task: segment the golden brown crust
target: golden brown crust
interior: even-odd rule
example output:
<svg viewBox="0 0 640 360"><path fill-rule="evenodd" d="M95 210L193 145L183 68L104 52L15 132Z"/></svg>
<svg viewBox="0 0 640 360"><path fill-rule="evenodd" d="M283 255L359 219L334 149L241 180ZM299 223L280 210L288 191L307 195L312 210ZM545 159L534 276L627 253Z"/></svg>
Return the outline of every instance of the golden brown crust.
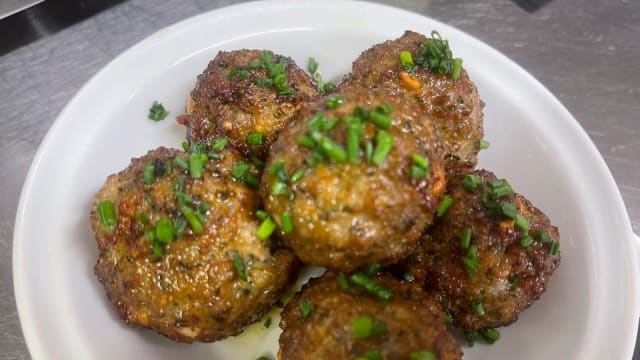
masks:
<svg viewBox="0 0 640 360"><path fill-rule="evenodd" d="M399 281L388 275L379 275L374 277L375 281L393 292L393 297L387 302L379 300L360 287L353 285L346 291L341 290L336 279L336 274L328 273L319 278L312 279L303 288L285 307L282 313L279 359L286 360L309 359L325 359L340 360L353 359L369 351L378 350L384 359L408 359L411 352L422 351L432 352L439 359L455 360L463 357L459 346L447 331L439 306L417 286ZM385 323L389 331L364 338L354 338L352 320L358 316L369 316L376 323ZM312 307L311 315L305 320L300 309L301 299L307 299Z"/></svg>
<svg viewBox="0 0 640 360"><path fill-rule="evenodd" d="M450 75L439 74L420 67L412 74L404 73L399 60L400 51L410 51L416 60L428 38L420 34L407 30L402 37L376 45L365 51L354 61L352 72L340 85L341 89L356 87L378 87L385 88L394 96L404 97L406 101L419 104L437 131L437 135L443 146L444 166L447 172L453 176L471 171L477 163L477 141L483 138L483 110L484 104L479 97L476 87L463 69L458 80L453 80Z"/></svg>
<svg viewBox="0 0 640 360"><path fill-rule="evenodd" d="M440 196L445 188L444 171L439 160L438 149L430 128L416 119L421 116L419 110L382 91L354 88L340 94L344 103L335 110L326 109L322 102L303 110L298 120L282 132L272 148L262 180L260 190L266 209L280 224L279 215L287 211L293 216L293 232L283 235L284 243L293 249L303 262L339 271L350 272L361 266L376 262L393 263L405 257L412 251L421 232L431 221ZM313 151L298 144L299 137L307 133L307 120L320 110L327 119L342 118L358 106L372 110L380 104L390 104L393 108L391 115L393 122L389 132L396 143L380 166L367 162L362 151L360 164L342 163L326 160L315 166L306 165L305 160ZM299 170L304 170L304 177L290 185L290 192L285 195L274 195L270 192L276 178L268 171L276 161L282 161L284 171L290 175ZM429 175L423 179L414 179L409 174L413 154L419 154L430 160ZM345 146L345 123L340 120L334 128L326 132L334 141ZM376 126L367 122L364 126L365 139L372 140Z"/></svg>
<svg viewBox="0 0 640 360"><path fill-rule="evenodd" d="M246 326L262 317L294 277L298 262L289 250L273 248L270 243L259 240L255 235L259 223L254 214L258 206L258 198L254 189L233 180L230 175L231 166L242 157L230 148L222 150L223 159L207 161L202 179L193 179L173 163L171 174L156 177L152 184L143 184L142 173L144 165L157 158L167 166L175 157L187 158L184 152L160 147L139 158L133 159L130 166L122 172L110 176L101 190L96 195L91 214L91 222L100 250L95 272L121 317L130 325L150 328L176 341L187 342L199 341L210 342L240 333ZM159 218L175 219L180 216L173 187L178 177L184 178L184 192L198 202L207 202L211 207L203 216L204 233L196 235L188 225L182 237L164 245L164 255L158 258L153 252L144 230L152 227ZM117 228L112 232L105 231L100 225L96 209L101 200L113 200L117 213ZM245 262L248 281L241 280L234 270L231 259L232 253L241 256Z"/></svg>
<svg viewBox="0 0 640 360"><path fill-rule="evenodd" d="M178 118L178 122L187 127L187 138L190 143L205 143L214 138L224 136L228 138L231 144L245 156L254 155L265 159L269 147L279 132L288 125L291 119L298 111L301 105L318 97L315 80L289 58L285 58L288 63L285 73L287 80L286 84L293 89L293 94L281 95L276 88L256 85L256 79L269 77L268 71L262 68L246 69L249 63L260 59L261 51L244 49L232 51L221 51L209 64L207 68L198 78L197 83L191 94L189 105L190 111ZM247 145L247 136L253 133L263 133L266 139L262 145ZM238 74L229 80L230 71L239 71L245 68L250 75L244 80ZM277 62L282 56L274 54L273 61Z"/></svg>
<svg viewBox="0 0 640 360"><path fill-rule="evenodd" d="M560 262L560 253L550 255L550 244L537 239L538 231L542 231L554 241L559 241L558 229L550 224L549 219L522 196L515 193L504 197L499 201L514 203L519 214L530 220L529 234L535 241L525 249L520 243L524 233L514 222L499 214L491 215L482 202L482 195L485 190L481 187L471 192L464 189L459 180L449 188L448 193L453 199L453 203L444 216L425 232L419 252L406 261L416 280L423 283L425 289L433 295L452 316L454 324L466 330L475 330L486 327L504 326L516 321L519 314L537 300L544 291L548 280ZM472 277L465 269L461 258L467 254L460 246L461 234L466 227L472 230L471 244L477 246L479 266ZM497 179L490 171L481 170L473 172L485 182ZM485 314L479 317L473 306L481 303Z"/></svg>

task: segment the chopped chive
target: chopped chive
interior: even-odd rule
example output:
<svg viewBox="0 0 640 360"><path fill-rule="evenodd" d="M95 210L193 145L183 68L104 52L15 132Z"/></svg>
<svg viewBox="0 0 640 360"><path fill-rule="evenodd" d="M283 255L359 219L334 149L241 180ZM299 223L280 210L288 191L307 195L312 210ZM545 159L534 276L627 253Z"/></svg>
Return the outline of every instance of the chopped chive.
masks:
<svg viewBox="0 0 640 360"><path fill-rule="evenodd" d="M415 277L414 276L411 272L408 272L403 275L403 279L408 282L412 282L415 281Z"/></svg>
<svg viewBox="0 0 640 360"><path fill-rule="evenodd" d="M286 211L280 215L281 225L281 227L284 233L287 234L293 231L293 225L292 218L290 212Z"/></svg>
<svg viewBox="0 0 640 360"><path fill-rule="evenodd" d="M141 223L144 224L148 224L149 222L149 218L146 213L140 212L136 215L136 219Z"/></svg>
<svg viewBox="0 0 640 360"><path fill-rule="evenodd" d="M451 72L451 76L453 80L458 80L462 69L462 59L460 58L455 58L453 61L453 67Z"/></svg>
<svg viewBox="0 0 640 360"><path fill-rule="evenodd" d="M347 154L345 149L340 145L327 136L317 132L313 132L312 136L317 141L320 148L323 152L328 158L337 162L345 162L347 158Z"/></svg>
<svg viewBox="0 0 640 360"><path fill-rule="evenodd" d="M264 142L265 138L265 134L263 133L257 132L259 133L252 133L248 135L246 140L249 145L262 145Z"/></svg>
<svg viewBox="0 0 640 360"><path fill-rule="evenodd" d="M380 285L375 281L359 271L350 275L349 278L350 282L363 287L368 291L374 295L382 300L387 301L393 296L392 292Z"/></svg>
<svg viewBox="0 0 640 360"><path fill-rule="evenodd" d="M212 140L211 141L211 146L212 150L217 151L219 151L223 149L228 142L228 139L224 137L219 137L221 138L216 138Z"/></svg>
<svg viewBox="0 0 640 360"><path fill-rule="evenodd" d="M261 220L263 220L269 217L269 215L266 211L262 210L257 210L256 213L256 217Z"/></svg>
<svg viewBox="0 0 640 360"><path fill-rule="evenodd" d="M529 219L519 214L517 214L515 220L515 224L524 231L528 231L529 229L530 223Z"/></svg>
<svg viewBox="0 0 640 360"><path fill-rule="evenodd" d="M436 213L437 217L442 217L453 203L453 199L450 195L446 194L442 197L442 198L438 206Z"/></svg>
<svg viewBox="0 0 640 360"><path fill-rule="evenodd" d="M290 179L291 183L294 183L300 180L304 175L304 170L300 169L299 169L292 174Z"/></svg>
<svg viewBox="0 0 640 360"><path fill-rule="evenodd" d="M481 302L476 302L478 303L473 304L473 310L475 314L479 316L483 316L485 315L485 311Z"/></svg>
<svg viewBox="0 0 640 360"><path fill-rule="evenodd" d="M284 160L282 159L277 159L271 166L268 171L270 175L276 177L282 170L282 168L284 164ZM287 180L285 179L280 179L283 180Z"/></svg>
<svg viewBox="0 0 640 360"><path fill-rule="evenodd" d="M314 75L316 73L319 66L319 64L315 58L311 57L309 57L307 67L307 69L311 75Z"/></svg>
<svg viewBox="0 0 640 360"><path fill-rule="evenodd" d="M530 246L534 241L532 237L528 234L526 234L521 238L520 243L520 245L524 248L526 248Z"/></svg>
<svg viewBox="0 0 640 360"><path fill-rule="evenodd" d="M180 157L176 156L174 160L174 163L179 167L184 170L187 170L189 167L189 165L187 161Z"/></svg>
<svg viewBox="0 0 640 360"><path fill-rule="evenodd" d="M480 185L482 182L481 177L475 174L466 174L463 179L461 183L463 187L466 191L471 192L477 189Z"/></svg>
<svg viewBox="0 0 640 360"><path fill-rule="evenodd" d="M338 283L341 290L345 291L349 289L350 286L347 277L342 273L340 273L337 278Z"/></svg>
<svg viewBox="0 0 640 360"><path fill-rule="evenodd" d="M468 249L470 245L472 232L471 228L466 227L462 232L460 243L460 247L463 249Z"/></svg>
<svg viewBox="0 0 640 360"><path fill-rule="evenodd" d="M376 274L380 271L381 267L382 266L378 263L374 263L367 266L363 271L363 272L365 275L370 277Z"/></svg>
<svg viewBox="0 0 640 360"><path fill-rule="evenodd" d="M233 165L231 172L232 177L236 180L242 181L246 181L248 174L249 176L250 170L250 165L244 162L240 161Z"/></svg>
<svg viewBox="0 0 640 360"><path fill-rule="evenodd" d="M174 235L174 231L173 226L170 220L166 218L161 218L156 221L154 226L155 230L155 237L156 241L164 243L169 243L173 241Z"/></svg>
<svg viewBox="0 0 640 360"><path fill-rule="evenodd" d="M443 319L446 324L451 324L453 321L453 319L450 313L446 312L444 312L443 315Z"/></svg>
<svg viewBox="0 0 640 360"><path fill-rule="evenodd" d="M189 173L192 178L196 179L202 177L204 167L207 160L207 154L197 153L189 155Z"/></svg>
<svg viewBox="0 0 640 360"><path fill-rule="evenodd" d="M372 334L373 326L373 319L368 316L357 316L352 319L352 331L355 338L364 338L368 337Z"/></svg>
<svg viewBox="0 0 640 360"><path fill-rule="evenodd" d="M519 215L516 208L512 203L508 202L504 202L499 205L500 213L501 211L502 215L510 219L516 219Z"/></svg>
<svg viewBox="0 0 640 360"><path fill-rule="evenodd" d="M279 95L288 95L293 93L294 91L294 89L292 87L288 86L278 86L275 88L277 88Z"/></svg>
<svg viewBox="0 0 640 360"><path fill-rule="evenodd" d="M244 80L250 77L250 72L247 70L244 69L239 72L237 77L238 77L239 80Z"/></svg>
<svg viewBox="0 0 640 360"><path fill-rule="evenodd" d="M476 146L479 150L488 149L490 145L489 141L482 139L481 139L477 141Z"/></svg>
<svg viewBox="0 0 640 360"><path fill-rule="evenodd" d="M263 50L260 55L260 61L261 65L268 69L270 69L273 64L273 60L274 54L272 51L268 50Z"/></svg>
<svg viewBox="0 0 640 360"><path fill-rule="evenodd" d="M343 100L341 96L337 95L332 95L328 97L327 97L324 102L325 106L329 109L335 109L339 107L343 102Z"/></svg>
<svg viewBox="0 0 640 360"><path fill-rule="evenodd" d="M354 360L383 360L381 353L377 350L370 350L355 358L357 359Z"/></svg>
<svg viewBox="0 0 640 360"><path fill-rule="evenodd" d="M408 51L401 51L399 55L400 61L403 68L408 71L409 69L413 68L414 64L412 54Z"/></svg>
<svg viewBox="0 0 640 360"><path fill-rule="evenodd" d="M326 120L323 114L319 112L315 114L307 121L307 129L312 132L317 131L321 131L323 128Z"/></svg>
<svg viewBox="0 0 640 360"><path fill-rule="evenodd" d="M365 144L365 157L368 163L370 163L372 162L373 150L373 145L371 141L367 141Z"/></svg>
<svg viewBox="0 0 640 360"><path fill-rule="evenodd" d="M394 145L394 140L389 132L381 130L376 133L375 137L376 145L371 158L373 163L379 166L383 163L386 157L393 147Z"/></svg>
<svg viewBox="0 0 640 360"><path fill-rule="evenodd" d="M272 323L272 321L271 317L268 317L264 323L263 324L263 325L265 329L269 329Z"/></svg>
<svg viewBox="0 0 640 360"><path fill-rule="evenodd" d="M301 311L302 317L303 315L303 320L306 320L311 316L313 308L311 303L308 298L302 298L299 303L299 307Z"/></svg>
<svg viewBox="0 0 640 360"><path fill-rule="evenodd" d="M265 163L260 159L254 156L251 156L250 159L253 164L260 169L264 169Z"/></svg>
<svg viewBox="0 0 640 360"><path fill-rule="evenodd" d="M238 71L236 67L232 67L230 71L228 73L226 77L227 80L230 81L235 77Z"/></svg>
<svg viewBox="0 0 640 360"><path fill-rule="evenodd" d="M98 218L101 228L105 231L109 233L113 231L117 224L117 220L114 203L110 200L102 200L97 207Z"/></svg>
<svg viewBox="0 0 640 360"><path fill-rule="evenodd" d="M471 331L466 331L464 332L464 336L467 342L467 344L469 347L473 347L475 343L475 342L480 336L479 332L477 330L473 330Z"/></svg>
<svg viewBox="0 0 640 360"><path fill-rule="evenodd" d="M536 234L536 239L544 244L549 243L550 243L553 241L549 235L545 232L541 230L538 230Z"/></svg>
<svg viewBox="0 0 640 360"><path fill-rule="evenodd" d="M285 74L284 73L286 69L286 64L284 63L279 62L271 67L269 71L270 76L273 78L279 75Z"/></svg>
<svg viewBox="0 0 640 360"><path fill-rule="evenodd" d="M180 216L174 219L173 224L174 233L175 237L180 238L184 232L185 228L186 230L187 221L184 217Z"/></svg>
<svg viewBox="0 0 640 360"><path fill-rule="evenodd" d="M285 195L289 193L288 187L287 187L286 183L283 182L277 179L272 183L271 187L270 194L274 196L283 195Z"/></svg>
<svg viewBox="0 0 640 360"><path fill-rule="evenodd" d="M500 332L497 330L493 328L484 328L479 330L480 334L485 341L490 344L494 343L500 339Z"/></svg>
<svg viewBox="0 0 640 360"><path fill-rule="evenodd" d="M180 207L181 214L182 213L188 222L191 227L193 232L198 235L203 233L204 229L202 224L198 218L193 210L189 207L185 205L184 205Z"/></svg>
<svg viewBox="0 0 640 360"><path fill-rule="evenodd" d="M298 144L308 148L314 148L316 145L315 141L310 137L305 135L303 135L298 138Z"/></svg>
<svg viewBox="0 0 640 360"><path fill-rule="evenodd" d="M313 167L318 164L324 160L324 156L319 151L315 151L305 159L305 163L311 167Z"/></svg>
<svg viewBox="0 0 640 360"><path fill-rule="evenodd" d="M187 151L189 148L189 143L187 141L183 141L181 144L182 147L184 151Z"/></svg>
<svg viewBox="0 0 640 360"><path fill-rule="evenodd" d="M359 146L361 135L363 131L362 124L358 118L354 118L351 120L345 121L346 133L347 157L349 162L355 164L360 163L360 158L359 154L360 150L360 146Z"/></svg>
<svg viewBox="0 0 640 360"><path fill-rule="evenodd" d="M496 179L498 180L493 180L488 182L488 184L491 190L490 190L492 195L496 198L498 198L504 196L509 195L514 192L513 191L509 183L504 179Z"/></svg>
<svg viewBox="0 0 640 360"><path fill-rule="evenodd" d="M518 280L522 277L522 274L518 273L509 276L508 280L509 284L513 285L517 284Z"/></svg>
<svg viewBox="0 0 640 360"><path fill-rule="evenodd" d="M182 206L187 203L192 204L195 202L193 198L185 193L181 191L174 191L176 199L179 205Z"/></svg>
<svg viewBox="0 0 640 360"><path fill-rule="evenodd" d="M151 244L152 250L155 256L160 257L162 257L164 253L163 248L161 243L155 242Z"/></svg>
<svg viewBox="0 0 640 360"><path fill-rule="evenodd" d="M376 106L375 111L379 113L388 115L389 114L393 111L393 109L392 105L388 104L380 104Z"/></svg>
<svg viewBox="0 0 640 360"><path fill-rule="evenodd" d="M257 69L261 67L262 65L260 61L258 60L250 60L247 65L248 68L253 69Z"/></svg>
<svg viewBox="0 0 640 360"><path fill-rule="evenodd" d="M144 164L143 169L143 174L142 172L143 183L147 185L148 185L153 183L155 179L155 169L154 162L153 160L149 160Z"/></svg>
<svg viewBox="0 0 640 360"><path fill-rule="evenodd" d="M273 79L269 78L258 78L255 80L255 84L261 87L269 87L273 86Z"/></svg>
<svg viewBox="0 0 640 360"><path fill-rule="evenodd" d="M552 255L556 255L559 251L560 243L557 241L553 241L550 246L549 249L549 253Z"/></svg>
<svg viewBox="0 0 640 360"><path fill-rule="evenodd" d="M410 167L409 172L410 177L417 179L420 179L424 178L428 175L427 170L421 167L414 164L413 163Z"/></svg>
<svg viewBox="0 0 640 360"><path fill-rule="evenodd" d="M246 267L245 263L243 259L240 255L234 253L234 254L231 255L233 264L234 270L237 276L242 280L246 282L248 281L248 278L246 272Z"/></svg>
<svg viewBox="0 0 640 360"><path fill-rule="evenodd" d="M327 82L322 85L320 93L329 93L335 89L336 85L332 82Z"/></svg>
<svg viewBox="0 0 640 360"><path fill-rule="evenodd" d="M423 351L420 351L416 352L411 352L409 356L409 360L436 360L436 356L431 352Z"/></svg>
<svg viewBox="0 0 640 360"><path fill-rule="evenodd" d="M332 129L336 126L339 121L338 118L334 118L325 122L323 126L323 130L327 131Z"/></svg>
<svg viewBox="0 0 640 360"><path fill-rule="evenodd" d="M387 130L389 129L392 123L392 118L388 115L383 113L375 112L371 112L369 115L368 121L369 121L374 124L378 127L382 129Z"/></svg>
<svg viewBox="0 0 640 360"><path fill-rule="evenodd" d="M286 77L284 73L281 73L274 76L273 77L274 84L276 87L276 88L284 86L286 83L287 78Z"/></svg>
<svg viewBox="0 0 640 360"><path fill-rule="evenodd" d="M412 156L412 160L414 164L424 169L428 169L429 163L428 159L418 154L413 154Z"/></svg>
<svg viewBox="0 0 640 360"><path fill-rule="evenodd" d="M276 228L276 224L270 217L266 217L262 222L258 228L256 234L260 240L266 240L273 232Z"/></svg>
<svg viewBox="0 0 640 360"><path fill-rule="evenodd" d="M153 101L153 103L149 110L148 117L148 119L155 121L160 121L164 119L168 116L169 113L160 102L156 101Z"/></svg>

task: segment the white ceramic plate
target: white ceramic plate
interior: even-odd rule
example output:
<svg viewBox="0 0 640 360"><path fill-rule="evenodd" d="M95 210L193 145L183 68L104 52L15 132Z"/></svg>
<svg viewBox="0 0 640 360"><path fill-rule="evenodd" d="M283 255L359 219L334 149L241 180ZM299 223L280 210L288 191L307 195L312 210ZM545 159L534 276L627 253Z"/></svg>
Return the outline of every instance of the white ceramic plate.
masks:
<svg viewBox="0 0 640 360"><path fill-rule="evenodd" d="M171 118L180 113L197 76L220 49L266 48L291 56L304 67L310 55L318 58L324 78L337 79L348 72L353 58L371 45L400 36L406 28L427 34L434 28L449 40L455 55L461 57L485 102L485 131L492 148L482 152L479 164L510 180L513 186L546 212L561 231L562 263L543 297L521 316L517 323L502 330L502 339L493 346L478 345L464 350L468 359L630 359L637 329L639 303L637 250L625 208L611 175L598 152L574 118L541 84L504 56L479 41L451 27L419 15L384 6L356 2L296 0L249 3L203 14L157 32L116 58L85 85L60 114L39 149L26 179L17 215L14 239L14 277L16 298L24 335L34 359L254 359L261 355L276 355L278 326L266 331L259 326L243 336L214 344L176 344L150 331L129 328L118 318L92 271L98 252L87 220L93 195L108 175L126 167L130 159L160 145L179 147L186 131ZM161 100L171 112L171 117L159 124L145 119L152 100Z"/></svg>

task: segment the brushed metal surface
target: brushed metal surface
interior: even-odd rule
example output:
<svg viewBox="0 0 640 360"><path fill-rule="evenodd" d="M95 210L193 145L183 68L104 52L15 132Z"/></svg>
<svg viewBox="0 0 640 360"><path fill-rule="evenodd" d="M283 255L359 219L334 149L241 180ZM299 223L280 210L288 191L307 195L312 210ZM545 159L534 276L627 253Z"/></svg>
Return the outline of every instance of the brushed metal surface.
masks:
<svg viewBox="0 0 640 360"><path fill-rule="evenodd" d="M462 29L506 54L531 73L553 92L584 127L604 157L620 189L630 215L634 231L640 234L640 39L640 0L553 0L531 12L509 0L462 1L438 0L385 0L380 2L424 14ZM172 0L159 2L150 0L129 0L84 21L0 57L0 191L0 326L0 359L30 359L20 328L13 293L11 255L14 221L20 191L30 163L41 140L62 108L83 83L120 52L159 29L190 16L241 1ZM633 360L640 360L640 355L635 353Z"/></svg>

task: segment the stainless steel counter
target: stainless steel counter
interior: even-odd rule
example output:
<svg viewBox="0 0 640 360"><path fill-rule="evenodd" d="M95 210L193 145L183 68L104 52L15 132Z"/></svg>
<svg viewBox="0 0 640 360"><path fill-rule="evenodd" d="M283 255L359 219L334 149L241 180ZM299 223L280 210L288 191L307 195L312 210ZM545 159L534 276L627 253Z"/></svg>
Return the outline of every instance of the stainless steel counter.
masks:
<svg viewBox="0 0 640 360"><path fill-rule="evenodd" d="M381 2L430 16L466 31L504 53L529 71L555 94L586 130L602 154L617 182L629 212L634 231L640 234L640 0L553 0L534 10L541 1L527 0L514 1L504 0L467 1L435 0L387 0ZM88 19L0 56L0 196L0 335L0 359L30 359L20 328L13 292L11 254L15 214L21 187L36 149L61 109L79 88L104 65L125 49L159 29L190 16L241 1L173 0L169 1L129 0L106 10ZM640 360L640 353L633 358Z"/></svg>

